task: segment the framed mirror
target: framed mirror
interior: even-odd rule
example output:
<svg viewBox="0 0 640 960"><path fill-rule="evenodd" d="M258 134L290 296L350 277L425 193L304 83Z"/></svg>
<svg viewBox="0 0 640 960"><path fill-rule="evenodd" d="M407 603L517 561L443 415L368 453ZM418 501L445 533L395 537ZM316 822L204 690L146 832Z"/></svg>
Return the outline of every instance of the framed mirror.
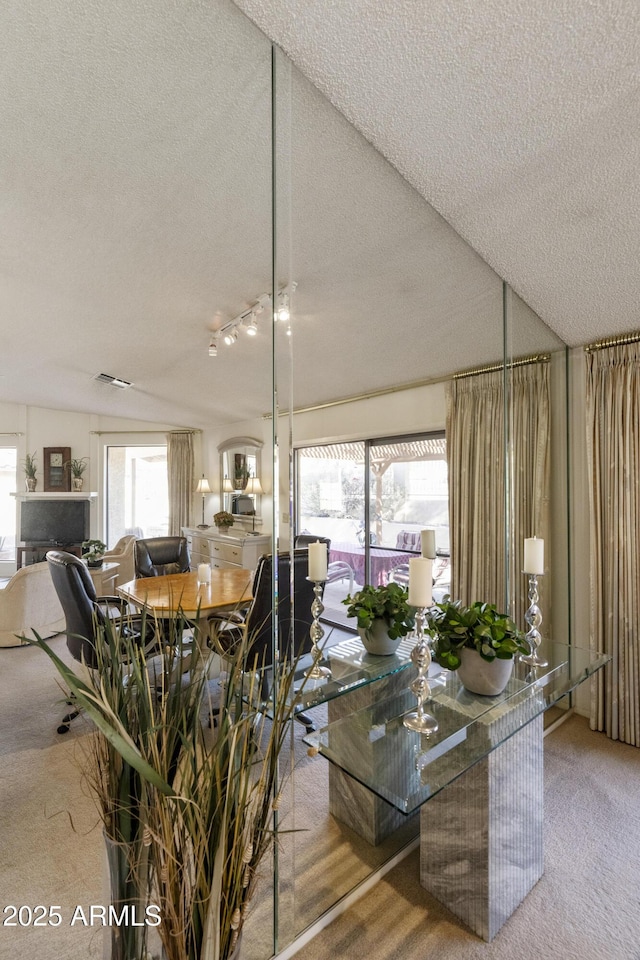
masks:
<svg viewBox="0 0 640 960"><path fill-rule="evenodd" d="M222 508L232 514L237 522L248 522L254 529L256 523L261 523L261 503L263 490L261 480L261 456L262 441L251 437L234 437L218 445L220 457L220 484Z"/></svg>

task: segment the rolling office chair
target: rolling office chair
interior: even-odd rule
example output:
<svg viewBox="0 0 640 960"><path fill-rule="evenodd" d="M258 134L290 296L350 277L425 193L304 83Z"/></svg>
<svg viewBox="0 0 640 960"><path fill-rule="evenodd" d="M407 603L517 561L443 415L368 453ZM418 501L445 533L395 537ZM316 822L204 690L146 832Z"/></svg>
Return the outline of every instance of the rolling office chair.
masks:
<svg viewBox="0 0 640 960"><path fill-rule="evenodd" d="M142 578L189 572L190 566L190 560L187 541L185 537L179 536L169 536L144 539L138 539L135 543L135 564L136 578Z"/></svg>
<svg viewBox="0 0 640 960"><path fill-rule="evenodd" d="M190 572L190 559L187 540L181 536L167 536L144 539L135 540L135 579L169 575ZM165 619L158 622L164 636L169 639L171 627L170 621Z"/></svg>
<svg viewBox="0 0 640 960"><path fill-rule="evenodd" d="M214 614L209 618L210 634L214 646L222 656L246 638L250 641L247 666L250 671L257 664L262 671L261 695L264 702L268 699L272 680L272 611L273 605L272 572L273 555L264 555L259 559L254 578L252 590L253 599L245 615L236 615ZM308 580L308 548L293 551L293 610L291 600L290 581L291 559L289 553L278 554L279 599L278 606L278 622L281 660L294 659L311 650L310 627L313 621L311 605L314 599L314 584ZM307 715L300 713L295 718L306 726L307 733L315 729L313 721Z"/></svg>
<svg viewBox="0 0 640 960"><path fill-rule="evenodd" d="M64 551L48 551L46 557L53 583L64 613L67 646L73 658L86 664L88 668L95 669L98 665L95 643L98 632L109 619L121 637L125 635L144 646L146 651L153 651L157 646L155 627L153 619L145 618L143 635L143 622L140 617L127 614L127 605L121 598L113 596L97 597L89 571L80 559ZM72 720L79 715L80 710L74 709L65 716L57 730L60 735L68 732ZM68 701L69 705L73 706L73 701Z"/></svg>

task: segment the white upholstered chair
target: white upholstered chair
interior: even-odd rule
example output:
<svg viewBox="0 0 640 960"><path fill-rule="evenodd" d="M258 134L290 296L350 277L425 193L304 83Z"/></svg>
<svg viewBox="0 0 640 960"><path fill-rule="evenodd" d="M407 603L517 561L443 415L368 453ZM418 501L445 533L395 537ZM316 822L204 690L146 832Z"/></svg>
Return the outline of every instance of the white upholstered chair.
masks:
<svg viewBox="0 0 640 960"><path fill-rule="evenodd" d="M114 586L126 583L135 579L135 543L137 538L132 535L125 535L119 539L112 550L106 552L103 558L104 562L117 562L120 564Z"/></svg>
<svg viewBox="0 0 640 960"><path fill-rule="evenodd" d="M65 621L61 605L54 587L46 561L25 566L19 569L0 592L0 647L18 646L26 641L19 639L25 636L33 638L33 631L43 638L48 638L64 630Z"/></svg>

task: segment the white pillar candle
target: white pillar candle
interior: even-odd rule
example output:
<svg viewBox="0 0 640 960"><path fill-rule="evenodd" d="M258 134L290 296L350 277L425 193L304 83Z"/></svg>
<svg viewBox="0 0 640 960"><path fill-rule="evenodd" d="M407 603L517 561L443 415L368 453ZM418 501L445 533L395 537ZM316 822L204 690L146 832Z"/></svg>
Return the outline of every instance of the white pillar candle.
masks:
<svg viewBox="0 0 640 960"><path fill-rule="evenodd" d="M209 564L205 563L200 563L197 569L198 583L204 585L210 584L211 580L211 568Z"/></svg>
<svg viewBox="0 0 640 960"><path fill-rule="evenodd" d="M540 575L544 574L544 540L533 537L524 540L524 551L523 572L530 574Z"/></svg>
<svg viewBox="0 0 640 960"><path fill-rule="evenodd" d="M426 529L421 531L421 554L423 558L436 559L436 551L435 530L431 529Z"/></svg>
<svg viewBox="0 0 640 960"><path fill-rule="evenodd" d="M432 603L432 560L428 558L419 557L409 559L409 592L408 601L409 605L416 607L429 607Z"/></svg>
<svg viewBox="0 0 640 960"><path fill-rule="evenodd" d="M317 582L321 582L326 581L327 575L327 544L323 542L317 541L314 543L310 543L308 549L308 575L310 580Z"/></svg>

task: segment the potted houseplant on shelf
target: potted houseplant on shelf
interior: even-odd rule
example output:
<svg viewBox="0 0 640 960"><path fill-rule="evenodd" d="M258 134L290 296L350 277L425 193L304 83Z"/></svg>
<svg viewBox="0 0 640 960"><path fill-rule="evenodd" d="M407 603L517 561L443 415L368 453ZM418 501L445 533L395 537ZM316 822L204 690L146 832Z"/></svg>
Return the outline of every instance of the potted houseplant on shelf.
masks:
<svg viewBox="0 0 640 960"><path fill-rule="evenodd" d="M65 466L70 470L72 481L72 488L76 491L81 491L83 487L83 476L86 470L89 460L88 456L81 458L73 458L65 462Z"/></svg>
<svg viewBox="0 0 640 960"><path fill-rule="evenodd" d="M415 611L408 603L408 591L397 583L391 582L383 586L366 585L352 596L348 595L342 602L347 606L347 616L357 618L357 631L368 653L376 655L391 655L395 652L402 638L412 631L415 621Z"/></svg>
<svg viewBox="0 0 640 960"><path fill-rule="evenodd" d="M433 658L439 665L457 672L462 685L472 693L495 696L504 690L512 674L514 657L520 653L528 653L528 647L523 633L507 615L499 612L496 605L477 601L468 606L462 605L461 601L452 601L448 595L428 611L427 618L430 629L434 635Z"/></svg>
<svg viewBox="0 0 640 960"><path fill-rule="evenodd" d="M36 456L35 452L32 454L27 454L22 462L25 478L27 492L35 492L37 481L37 469Z"/></svg>
<svg viewBox="0 0 640 960"><path fill-rule="evenodd" d="M102 566L104 554L108 546L101 541L96 539L83 541L82 546L82 559L86 561L89 567L98 567Z"/></svg>
<svg viewBox="0 0 640 960"><path fill-rule="evenodd" d="M232 514L227 511L223 510L214 515L213 520L220 533L227 533L228 529L234 524L234 518Z"/></svg>

